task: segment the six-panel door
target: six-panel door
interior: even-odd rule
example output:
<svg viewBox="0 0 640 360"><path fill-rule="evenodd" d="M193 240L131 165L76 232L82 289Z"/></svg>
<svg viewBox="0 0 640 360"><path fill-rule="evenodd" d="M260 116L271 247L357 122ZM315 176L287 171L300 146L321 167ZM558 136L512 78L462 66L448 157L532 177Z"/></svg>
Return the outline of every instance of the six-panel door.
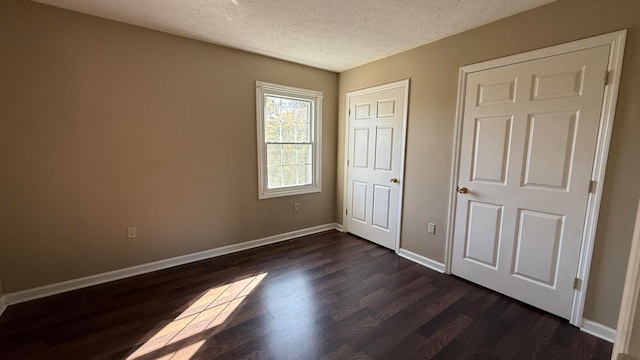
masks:
<svg viewBox="0 0 640 360"><path fill-rule="evenodd" d="M455 274L565 318L569 318L583 230L604 89L604 80L609 54L609 45L501 67L469 74L466 82L459 175L459 186L467 188L467 194L458 194L456 210L452 272Z"/></svg>
<svg viewBox="0 0 640 360"><path fill-rule="evenodd" d="M349 140L347 178L347 207L345 217L347 231L395 251L398 226L399 200L401 171L402 141L402 130L404 118L404 86L387 89L350 97L349 102L350 113L349 120Z"/></svg>

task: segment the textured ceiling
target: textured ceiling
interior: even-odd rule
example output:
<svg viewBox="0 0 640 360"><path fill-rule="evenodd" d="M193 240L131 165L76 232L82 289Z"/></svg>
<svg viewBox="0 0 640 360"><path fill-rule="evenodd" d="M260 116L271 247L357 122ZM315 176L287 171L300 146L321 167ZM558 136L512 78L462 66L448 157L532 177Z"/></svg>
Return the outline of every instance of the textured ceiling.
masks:
<svg viewBox="0 0 640 360"><path fill-rule="evenodd" d="M34 0L38 2L79 12L260 54L324 69L339 72L376 60L522 12L556 0L191 0Z"/></svg>

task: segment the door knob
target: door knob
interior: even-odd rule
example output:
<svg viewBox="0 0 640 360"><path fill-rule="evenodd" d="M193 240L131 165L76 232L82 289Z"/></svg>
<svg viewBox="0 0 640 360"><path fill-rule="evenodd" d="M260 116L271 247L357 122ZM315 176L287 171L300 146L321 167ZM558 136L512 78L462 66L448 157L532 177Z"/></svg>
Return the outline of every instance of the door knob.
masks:
<svg viewBox="0 0 640 360"><path fill-rule="evenodd" d="M390 182L394 183L398 183L400 181L396 178L392 178L391 177Z"/></svg>
<svg viewBox="0 0 640 360"><path fill-rule="evenodd" d="M457 192L461 194L465 194L468 193L468 189L465 187L462 187L458 188Z"/></svg>

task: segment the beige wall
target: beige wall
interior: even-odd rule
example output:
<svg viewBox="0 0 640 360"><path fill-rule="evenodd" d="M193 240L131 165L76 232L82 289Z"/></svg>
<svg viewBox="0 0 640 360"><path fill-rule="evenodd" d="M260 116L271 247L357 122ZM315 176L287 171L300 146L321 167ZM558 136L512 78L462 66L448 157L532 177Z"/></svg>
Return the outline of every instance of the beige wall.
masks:
<svg viewBox="0 0 640 360"><path fill-rule="evenodd" d="M336 143L338 74L328 72L24 1L0 1L0 236L0 268L6 293L318 225L335 222ZM257 192L255 80L260 80L323 91L323 192L316 194L258 201ZM137 226L138 239L126 240L126 227ZM299 202L301 211L293 214L292 202Z"/></svg>
<svg viewBox="0 0 640 360"><path fill-rule="evenodd" d="M561 0L554 3L348 71L340 74L340 118L338 146L338 179L343 177L344 129L344 112L346 92L407 78L411 80L401 247L440 262L444 261L446 218L447 214L458 70L462 66L622 29L629 29L621 85L605 184L585 313L586 318L612 327L616 325L636 207L640 189L637 185L640 177L640 63L640 0ZM342 217L342 183L338 182L336 213L340 222ZM436 235L427 235L427 222L433 222L439 227Z"/></svg>

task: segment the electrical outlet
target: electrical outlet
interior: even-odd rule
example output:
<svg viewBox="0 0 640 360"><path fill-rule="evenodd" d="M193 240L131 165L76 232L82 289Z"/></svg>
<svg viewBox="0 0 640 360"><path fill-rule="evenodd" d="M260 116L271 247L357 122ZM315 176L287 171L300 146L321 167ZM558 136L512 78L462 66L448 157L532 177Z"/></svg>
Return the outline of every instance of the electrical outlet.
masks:
<svg viewBox="0 0 640 360"><path fill-rule="evenodd" d="M294 212L298 212L300 210L299 205L299 203L294 203L293 206L293 210Z"/></svg>
<svg viewBox="0 0 640 360"><path fill-rule="evenodd" d="M130 227L128 228L127 229L127 238L132 239L137 237L137 228L135 227Z"/></svg>
<svg viewBox="0 0 640 360"><path fill-rule="evenodd" d="M436 225L433 223L429 223L428 226L428 233L431 234L435 234L436 229Z"/></svg>

